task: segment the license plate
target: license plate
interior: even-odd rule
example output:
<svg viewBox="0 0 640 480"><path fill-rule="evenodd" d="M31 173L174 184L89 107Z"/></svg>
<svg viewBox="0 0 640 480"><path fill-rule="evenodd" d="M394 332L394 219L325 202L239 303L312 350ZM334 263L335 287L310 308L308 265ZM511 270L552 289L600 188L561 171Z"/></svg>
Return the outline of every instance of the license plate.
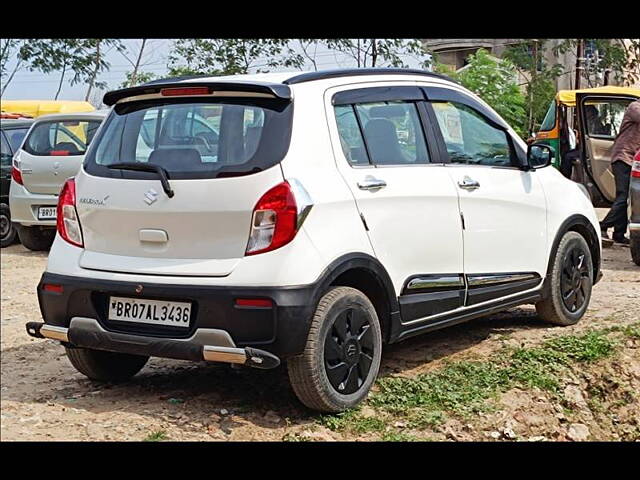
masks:
<svg viewBox="0 0 640 480"><path fill-rule="evenodd" d="M108 316L109 320L113 320L129 322L189 328L191 310L191 303L183 302L162 301L145 299L117 297L111 296L109 302L109 312Z"/></svg>
<svg viewBox="0 0 640 480"><path fill-rule="evenodd" d="M56 219L57 213L57 208L58 207L55 206L51 207L39 207L38 210L38 219L43 220L52 219Z"/></svg>

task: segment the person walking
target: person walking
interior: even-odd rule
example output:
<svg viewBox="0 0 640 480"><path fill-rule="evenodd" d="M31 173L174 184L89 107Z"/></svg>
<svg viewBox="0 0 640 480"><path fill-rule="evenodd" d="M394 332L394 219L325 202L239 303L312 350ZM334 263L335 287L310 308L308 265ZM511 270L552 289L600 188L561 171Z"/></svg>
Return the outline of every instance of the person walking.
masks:
<svg viewBox="0 0 640 480"><path fill-rule="evenodd" d="M607 231L610 227L614 229L612 237L614 242L623 245L629 245L629 239L625 236L628 226L628 219L627 206L630 184L630 176L634 154L640 147L640 98L630 104L626 110L617 136L612 149L611 159L612 163L611 168L615 179L616 197L610 210L606 216L600 223L602 238L609 238Z"/></svg>

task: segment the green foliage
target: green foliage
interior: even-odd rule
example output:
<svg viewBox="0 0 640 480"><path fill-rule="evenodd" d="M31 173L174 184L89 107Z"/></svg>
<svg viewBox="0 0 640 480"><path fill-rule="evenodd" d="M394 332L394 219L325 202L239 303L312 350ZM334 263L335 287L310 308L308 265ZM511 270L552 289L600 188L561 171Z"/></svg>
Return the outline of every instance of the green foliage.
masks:
<svg viewBox="0 0 640 480"><path fill-rule="evenodd" d="M476 53L469 56L467 66L457 72L448 72L447 74L457 80L464 86L475 93L492 107L521 136L526 135L525 121L526 117L525 108L525 99L517 84L517 73L513 64L507 60L498 60L493 57L484 49L479 49ZM441 72L442 67L438 67Z"/></svg>
<svg viewBox="0 0 640 480"><path fill-rule="evenodd" d="M363 67L379 67L383 66L402 67L407 67L401 57L405 55L412 55L418 57L425 57L427 53L421 41L417 39L327 39L322 41L326 47L332 50L340 52L350 57L355 61L358 68ZM429 60L424 60L422 66L426 69L429 65Z"/></svg>
<svg viewBox="0 0 640 480"><path fill-rule="evenodd" d="M447 363L440 369L419 375L415 378L389 377L377 381L378 390L370 395L368 403L379 415L362 417L360 407L337 415L324 415L318 421L332 430L358 432L391 430L389 423L401 417L410 428L433 427L445 422L445 413L466 417L492 409L490 401L513 387L536 388L556 393L560 390L561 380L571 369L585 363L593 362L612 355L615 351L616 341L608 336L611 328L578 335L569 335L553 338L538 346L523 348L506 348L495 354L486 361L464 361ZM637 323L632 329L625 329L624 333L631 336L637 334Z"/></svg>
<svg viewBox="0 0 640 480"><path fill-rule="evenodd" d="M410 442L427 441L429 440L424 440L403 432L384 432L381 437L381 441L388 442Z"/></svg>
<svg viewBox="0 0 640 480"><path fill-rule="evenodd" d="M140 71L136 73L135 81L132 85L131 81L133 72L127 72L125 76L125 80L120 84L119 88L126 88L143 84L158 78L156 74L149 72L140 72Z"/></svg>
<svg viewBox="0 0 640 480"><path fill-rule="evenodd" d="M152 432L146 436L143 440L143 441L148 442L156 442L160 441L165 440L167 439L167 435L165 431L161 430L157 430L157 431Z"/></svg>
<svg viewBox="0 0 640 480"><path fill-rule="evenodd" d="M267 72L270 68L281 67L295 67L301 61L301 57L293 53L288 44L290 40L282 39L179 39L174 42L169 58L169 75L197 74L216 75L221 74L225 75L244 74L252 70L259 72Z"/></svg>

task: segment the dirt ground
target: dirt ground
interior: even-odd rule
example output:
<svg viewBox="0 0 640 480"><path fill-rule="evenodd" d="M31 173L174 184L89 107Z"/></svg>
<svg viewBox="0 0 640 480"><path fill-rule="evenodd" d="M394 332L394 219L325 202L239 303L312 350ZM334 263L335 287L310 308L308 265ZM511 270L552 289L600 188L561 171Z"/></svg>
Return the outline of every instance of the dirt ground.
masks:
<svg viewBox="0 0 640 480"><path fill-rule="evenodd" d="M381 437L370 433L341 432L326 428L317 415L300 406L289 387L284 369L264 372L250 369L232 369L228 366L157 359L151 359L141 373L125 384L115 385L92 382L74 370L57 341L32 339L25 333L25 321L41 321L35 289L46 262L46 253L30 252L19 244L1 250L1 440L195 440L377 440ZM614 358L596 365L587 376L568 381L564 394L574 405L573 409L564 408L543 391L512 389L500 396L495 410L464 421L453 418L430 430L427 438L435 440L561 440L574 439L595 440L638 439L640 430L640 341L628 340ZM565 328L554 328L538 322L533 308L526 306L436 332L388 347L383 354L381 377L399 376L410 377L439 368L445 362L489 356L507 344L532 345L557 336L617 325L629 325L640 320L640 269L631 262L629 249L615 246L604 250L603 279L594 289L588 313L577 326ZM588 378L604 382L604 389L622 388L628 398L598 410L589 399Z"/></svg>

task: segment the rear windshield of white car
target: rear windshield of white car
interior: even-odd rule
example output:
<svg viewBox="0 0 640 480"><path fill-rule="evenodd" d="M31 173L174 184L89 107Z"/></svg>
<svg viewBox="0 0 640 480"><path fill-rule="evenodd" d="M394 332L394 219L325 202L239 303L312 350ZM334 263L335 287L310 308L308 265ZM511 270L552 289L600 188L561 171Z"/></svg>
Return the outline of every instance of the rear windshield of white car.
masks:
<svg viewBox="0 0 640 480"><path fill-rule="evenodd" d="M76 120L62 120L58 121L49 121L36 124L29 133L22 149L33 155L46 156L57 156L84 155L96 132L101 123L99 120L80 121Z"/></svg>
<svg viewBox="0 0 640 480"><path fill-rule="evenodd" d="M85 170L92 175L125 178L148 178L148 172L107 168L112 164L136 162L159 165L167 171L169 178L182 179L246 175L266 169L280 162L288 149L290 139L292 103L278 100L252 99L220 99L212 100L176 99L169 101L163 99L127 103L115 106L105 125L85 159Z"/></svg>

